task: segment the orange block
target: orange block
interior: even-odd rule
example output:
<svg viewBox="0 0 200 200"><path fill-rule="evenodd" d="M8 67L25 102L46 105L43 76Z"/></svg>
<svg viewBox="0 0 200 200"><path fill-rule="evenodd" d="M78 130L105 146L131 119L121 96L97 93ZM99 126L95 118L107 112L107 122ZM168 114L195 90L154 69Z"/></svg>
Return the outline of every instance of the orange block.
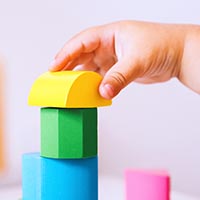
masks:
<svg viewBox="0 0 200 200"><path fill-rule="evenodd" d="M3 96L4 80L4 73L3 68L0 62L0 171L2 171L4 169L5 165L4 147L4 140L3 136L4 134L4 111L3 107L4 108L3 104L4 104L3 100L4 94Z"/></svg>

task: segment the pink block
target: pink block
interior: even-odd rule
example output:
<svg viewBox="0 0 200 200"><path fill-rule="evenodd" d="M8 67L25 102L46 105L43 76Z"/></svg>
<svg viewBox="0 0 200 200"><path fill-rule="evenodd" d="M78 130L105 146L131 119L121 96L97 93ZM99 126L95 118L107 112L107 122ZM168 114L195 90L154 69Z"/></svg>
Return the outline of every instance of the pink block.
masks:
<svg viewBox="0 0 200 200"><path fill-rule="evenodd" d="M125 175L126 179L126 200L169 200L170 198L170 178L169 174L165 171L141 170L135 170L131 169L126 171Z"/></svg>

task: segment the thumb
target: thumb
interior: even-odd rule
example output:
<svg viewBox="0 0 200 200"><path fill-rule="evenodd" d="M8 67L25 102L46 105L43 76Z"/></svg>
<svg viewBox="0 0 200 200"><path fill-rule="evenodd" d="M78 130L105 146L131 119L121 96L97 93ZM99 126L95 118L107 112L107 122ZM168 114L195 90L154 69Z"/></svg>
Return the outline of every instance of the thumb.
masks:
<svg viewBox="0 0 200 200"><path fill-rule="evenodd" d="M131 82L135 79L138 78L140 69L139 66L131 62L128 62L126 61L131 59L125 59L124 57L124 59L117 62L105 75L100 85L99 90L101 96L106 99L111 99L116 96L119 92Z"/></svg>

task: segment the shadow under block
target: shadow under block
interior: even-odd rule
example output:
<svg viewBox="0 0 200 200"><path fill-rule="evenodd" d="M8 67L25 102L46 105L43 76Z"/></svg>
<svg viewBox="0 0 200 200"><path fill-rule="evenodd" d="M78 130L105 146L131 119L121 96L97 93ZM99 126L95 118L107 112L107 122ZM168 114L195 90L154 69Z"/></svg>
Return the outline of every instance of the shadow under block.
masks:
<svg viewBox="0 0 200 200"><path fill-rule="evenodd" d="M98 200L98 159L97 157L82 159L52 159L40 157L39 153L33 153L31 154L24 154L22 164L22 182L23 200Z"/></svg>
<svg viewBox="0 0 200 200"><path fill-rule="evenodd" d="M170 198L170 177L167 171L139 170L138 170L131 169L126 171L125 175L126 181L126 200L169 200Z"/></svg>
<svg viewBox="0 0 200 200"><path fill-rule="evenodd" d="M32 86L28 99L28 104L33 106L50 107L76 108L95 107L106 106L111 105L112 101L102 98L99 93L99 87L102 77L97 73L90 71L60 71L58 72L46 72L36 79Z"/></svg>
<svg viewBox="0 0 200 200"><path fill-rule="evenodd" d="M41 108L41 156L52 158L82 158L96 156L97 154L97 108L78 108L74 109L70 108Z"/></svg>

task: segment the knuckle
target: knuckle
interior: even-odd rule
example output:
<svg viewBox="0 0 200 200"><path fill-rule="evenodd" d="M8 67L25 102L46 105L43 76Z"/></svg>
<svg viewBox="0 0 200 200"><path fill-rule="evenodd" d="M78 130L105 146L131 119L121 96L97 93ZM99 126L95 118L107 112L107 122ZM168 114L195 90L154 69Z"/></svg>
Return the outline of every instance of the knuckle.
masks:
<svg viewBox="0 0 200 200"><path fill-rule="evenodd" d="M111 74L111 78L115 80L117 83L123 87L125 87L127 85L127 81L125 77L121 72L115 72L117 71L114 72Z"/></svg>

